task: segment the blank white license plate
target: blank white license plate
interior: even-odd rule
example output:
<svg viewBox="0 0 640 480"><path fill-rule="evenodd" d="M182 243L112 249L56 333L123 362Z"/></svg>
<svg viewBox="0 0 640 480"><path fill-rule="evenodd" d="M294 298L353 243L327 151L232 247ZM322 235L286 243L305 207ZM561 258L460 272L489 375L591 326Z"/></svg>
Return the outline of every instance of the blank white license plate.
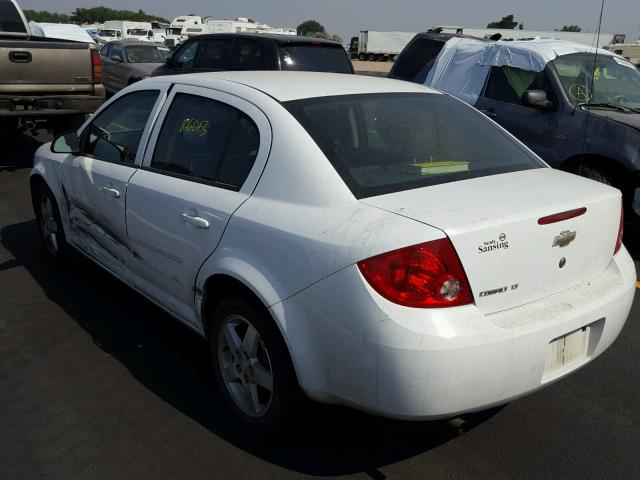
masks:
<svg viewBox="0 0 640 480"><path fill-rule="evenodd" d="M547 349L545 365L544 376L554 373L574 363L578 362L586 357L587 353L590 329L588 326L564 336L557 338L550 342Z"/></svg>

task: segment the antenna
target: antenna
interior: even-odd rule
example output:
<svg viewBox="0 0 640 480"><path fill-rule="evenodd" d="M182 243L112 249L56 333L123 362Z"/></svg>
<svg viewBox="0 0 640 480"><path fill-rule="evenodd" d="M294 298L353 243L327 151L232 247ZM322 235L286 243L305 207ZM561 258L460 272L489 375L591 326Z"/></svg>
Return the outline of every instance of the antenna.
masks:
<svg viewBox="0 0 640 480"><path fill-rule="evenodd" d="M583 173L584 158L586 147L586 143L591 110L590 106L594 95L595 77L595 70L597 61L600 36L605 0L602 0L601 5L601 9L598 22L596 38L596 43L593 58L593 67L591 70L591 83L588 94L587 103L587 109L584 129L582 150L580 159L579 174ZM588 73L590 63L588 61L587 66L587 71ZM577 101L574 111L578 108L578 102Z"/></svg>

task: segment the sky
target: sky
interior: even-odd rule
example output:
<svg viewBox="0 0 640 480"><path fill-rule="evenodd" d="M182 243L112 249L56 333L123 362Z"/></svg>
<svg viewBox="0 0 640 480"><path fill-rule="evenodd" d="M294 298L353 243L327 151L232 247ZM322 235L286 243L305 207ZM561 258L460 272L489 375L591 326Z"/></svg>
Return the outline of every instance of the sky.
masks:
<svg viewBox="0 0 640 480"><path fill-rule="evenodd" d="M399 0L375 2L370 0L252 0L189 0L173 1L151 0L18 0L22 8L69 13L78 7L104 6L116 9L143 10L166 18L170 20L180 15L195 14L217 18L248 17L275 27L295 27L304 20L315 19L324 25L329 32L338 34L346 41L361 30L404 31L414 32L423 31L434 25L459 25L469 27L486 27L487 23L499 20L505 15L513 13L517 21L524 23L525 30L552 30L568 24L577 24L585 31L595 32L602 0L440 0ZM626 33L628 42L638 40L640 33L640 15L639 0L605 0L602 31L609 33Z"/></svg>

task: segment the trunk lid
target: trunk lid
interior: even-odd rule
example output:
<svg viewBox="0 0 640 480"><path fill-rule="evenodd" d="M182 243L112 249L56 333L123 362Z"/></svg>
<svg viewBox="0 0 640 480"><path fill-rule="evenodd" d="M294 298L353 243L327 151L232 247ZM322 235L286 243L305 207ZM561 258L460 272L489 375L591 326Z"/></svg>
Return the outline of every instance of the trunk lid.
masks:
<svg viewBox="0 0 640 480"><path fill-rule="evenodd" d="M92 84L92 66L89 45L85 43L55 40L32 37L25 40L16 40L0 39L0 84L20 85L37 84L55 84L60 86L60 91L74 90L77 85Z"/></svg>
<svg viewBox="0 0 640 480"><path fill-rule="evenodd" d="M364 203L407 217L443 230L452 241L468 277L477 307L487 315L541 299L567 289L602 273L611 260L617 237L621 208L620 191L578 176L547 168L542 168L455 182L363 199ZM587 212L574 218L544 225L538 223L539 218L584 207ZM565 246L559 246L575 235Z"/></svg>

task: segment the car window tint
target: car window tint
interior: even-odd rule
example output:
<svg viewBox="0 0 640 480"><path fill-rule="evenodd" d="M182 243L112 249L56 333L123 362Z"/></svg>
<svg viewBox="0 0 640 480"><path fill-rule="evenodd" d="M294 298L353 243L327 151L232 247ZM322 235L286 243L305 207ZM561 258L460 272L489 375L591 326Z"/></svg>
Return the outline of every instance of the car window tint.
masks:
<svg viewBox="0 0 640 480"><path fill-rule="evenodd" d="M102 160L115 162L134 163L140 140L159 94L158 90L146 90L133 92L118 99L108 106L94 118L83 135L83 152L94 156Z"/></svg>
<svg viewBox="0 0 640 480"><path fill-rule="evenodd" d="M394 67L393 77L396 77L409 80L413 79L420 71L433 62L444 46L444 42L440 41L430 40L422 38L418 38L412 42L406 50L402 54Z"/></svg>
<svg viewBox="0 0 640 480"><path fill-rule="evenodd" d="M504 102L522 105L522 96L528 90L544 90L551 97L551 89L545 72L534 72L511 67L503 66L505 67L492 67L487 83L484 96L488 98Z"/></svg>
<svg viewBox="0 0 640 480"><path fill-rule="evenodd" d="M258 128L254 122L244 114L240 114L237 119L231 132L224 152L217 180L222 183L239 187L243 184L252 168L258 152L260 139Z"/></svg>
<svg viewBox="0 0 640 480"><path fill-rule="evenodd" d="M266 68L266 64L264 48L260 42L252 40L245 40L241 39L236 41L235 53L231 61L233 68L244 70L262 70Z"/></svg>
<svg viewBox="0 0 640 480"><path fill-rule="evenodd" d="M26 33L26 29L22 19L18 11L14 5L7 0L0 0L0 32Z"/></svg>
<svg viewBox="0 0 640 480"><path fill-rule="evenodd" d="M194 179L240 187L246 178L256 158L259 142L259 134L255 123L247 116L235 108L221 102L192 95L179 93L175 96L160 132L151 163L151 168L190 177Z"/></svg>
<svg viewBox="0 0 640 480"><path fill-rule="evenodd" d="M193 41L186 45L181 49L178 52L175 58L173 65L174 68L183 69L192 69L194 64L195 57L199 42Z"/></svg>
<svg viewBox="0 0 640 480"><path fill-rule="evenodd" d="M304 45L290 45L286 44L279 47L281 70L308 71L343 73L352 74L351 64L344 49L340 46L303 44Z"/></svg>
<svg viewBox="0 0 640 480"><path fill-rule="evenodd" d="M108 45L106 45L101 49L100 54L105 57L109 58L110 56L109 54L111 46L109 43Z"/></svg>
<svg viewBox="0 0 640 480"><path fill-rule="evenodd" d="M357 198L362 198L459 180L515 171L544 167L544 163L473 108L461 102L439 94L386 93L315 98L286 102L285 106L298 120L314 140Z"/></svg>
<svg viewBox="0 0 640 480"><path fill-rule="evenodd" d="M200 41L200 45L198 51L196 59L195 68L208 69L226 69L229 67L228 63L229 51L231 43L231 40L225 39L209 39Z"/></svg>

